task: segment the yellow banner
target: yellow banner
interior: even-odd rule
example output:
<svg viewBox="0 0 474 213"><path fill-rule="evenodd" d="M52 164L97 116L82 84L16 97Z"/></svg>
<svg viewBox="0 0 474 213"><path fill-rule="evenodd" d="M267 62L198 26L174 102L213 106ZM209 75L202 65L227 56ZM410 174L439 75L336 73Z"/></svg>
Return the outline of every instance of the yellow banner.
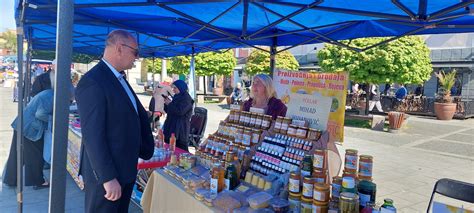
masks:
<svg viewBox="0 0 474 213"><path fill-rule="evenodd" d="M329 131L331 141L343 142L344 136L344 122L345 108L348 80L348 72L329 73L311 72L289 71L278 69L274 72L273 81L278 96L288 107L287 116L295 119L308 121L310 127Z"/></svg>

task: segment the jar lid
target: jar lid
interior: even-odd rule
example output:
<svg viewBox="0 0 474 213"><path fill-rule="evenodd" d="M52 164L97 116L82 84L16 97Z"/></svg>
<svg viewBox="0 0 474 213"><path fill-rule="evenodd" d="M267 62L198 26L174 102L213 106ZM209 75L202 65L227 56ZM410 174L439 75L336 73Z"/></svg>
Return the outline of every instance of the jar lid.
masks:
<svg viewBox="0 0 474 213"><path fill-rule="evenodd" d="M301 200L304 202L308 203L312 203L312 200L314 199L310 198L306 198L305 196L301 196Z"/></svg>
<svg viewBox="0 0 474 213"><path fill-rule="evenodd" d="M323 153L323 154L328 150L324 149L316 149L315 148L314 153Z"/></svg>
<svg viewBox="0 0 474 213"><path fill-rule="evenodd" d="M304 181L314 181L314 178L310 175L306 175L308 176L304 176Z"/></svg>
<svg viewBox="0 0 474 213"><path fill-rule="evenodd" d="M296 200L300 200L301 198L301 193L297 193L289 192L289 198Z"/></svg>
<svg viewBox="0 0 474 213"><path fill-rule="evenodd" d="M329 201L325 202L314 200L313 199L313 204L317 206L327 206L325 207L329 206Z"/></svg>
<svg viewBox="0 0 474 213"><path fill-rule="evenodd" d="M329 188L329 184L321 183L315 183L314 186L315 189L322 190L329 190L330 186Z"/></svg>
<svg viewBox="0 0 474 213"><path fill-rule="evenodd" d="M342 181L342 177L338 176L334 176L333 179L332 183L333 182L338 182Z"/></svg>
<svg viewBox="0 0 474 213"><path fill-rule="evenodd" d="M346 149L346 153L356 153L357 155L358 151L359 150L354 149Z"/></svg>
<svg viewBox="0 0 474 213"><path fill-rule="evenodd" d="M340 198L341 200L354 201L359 199L358 195L354 193L346 192L341 192L340 194Z"/></svg>
<svg viewBox="0 0 474 213"><path fill-rule="evenodd" d="M360 155L360 159L372 159L374 158L370 155Z"/></svg>

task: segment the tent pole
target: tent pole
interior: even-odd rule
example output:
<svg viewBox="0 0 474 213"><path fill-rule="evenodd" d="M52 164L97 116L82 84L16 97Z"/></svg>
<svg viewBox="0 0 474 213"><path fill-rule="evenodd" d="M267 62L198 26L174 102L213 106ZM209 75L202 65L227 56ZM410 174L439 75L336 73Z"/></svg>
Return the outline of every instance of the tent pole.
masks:
<svg viewBox="0 0 474 213"><path fill-rule="evenodd" d="M74 0L62 0L58 2L56 52L57 65L55 74L53 124L52 149L51 184L49 196L49 212L54 213L65 212L66 175L68 128L68 117L72 85L71 82L71 76L72 40L74 9Z"/></svg>
<svg viewBox="0 0 474 213"><path fill-rule="evenodd" d="M270 49L270 77L273 78L273 74L275 70L275 57L277 53L276 46L276 37L273 38L273 43Z"/></svg>
<svg viewBox="0 0 474 213"><path fill-rule="evenodd" d="M166 64L167 62L165 58L162 58L161 61L161 82L165 82L164 81L167 76L167 64Z"/></svg>
<svg viewBox="0 0 474 213"><path fill-rule="evenodd" d="M192 52L190 64L189 80L189 84L190 96L194 99L192 100L196 100L196 95L195 78L195 50L193 45L192 50ZM197 102L198 101L195 101L195 105Z"/></svg>
<svg viewBox="0 0 474 213"><path fill-rule="evenodd" d="M17 26L17 55L18 72L19 78L17 86L18 102L18 111L16 147L17 155L17 197L18 211L19 213L23 212L23 135L23 122L24 94L24 73L23 50L23 42L24 38L23 23L20 21Z"/></svg>
<svg viewBox="0 0 474 213"><path fill-rule="evenodd" d="M28 40L27 44L26 61L25 75L26 79L25 84L24 97L26 101L26 103L29 103L31 96L30 98L30 93L32 84L31 82L32 78L31 71L31 60L32 55L31 44L31 40ZM29 33L31 32L29 29L28 34L28 35L32 35Z"/></svg>

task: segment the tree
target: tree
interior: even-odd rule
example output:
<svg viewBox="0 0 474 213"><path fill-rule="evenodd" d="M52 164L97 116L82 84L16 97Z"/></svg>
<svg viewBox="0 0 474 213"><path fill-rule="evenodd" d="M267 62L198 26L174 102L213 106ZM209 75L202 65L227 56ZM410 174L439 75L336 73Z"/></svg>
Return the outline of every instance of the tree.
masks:
<svg viewBox="0 0 474 213"><path fill-rule="evenodd" d="M328 44L321 50L317 54L321 68L324 72L330 72L349 71L351 80L358 83L368 83L372 84L391 83L414 84L420 84L429 79L432 71L431 63L429 55L430 51L422 39L417 36L407 36L360 53L339 46ZM364 48L380 42L388 38L362 38L349 41L342 41L343 43L360 48Z"/></svg>
<svg viewBox="0 0 474 213"><path fill-rule="evenodd" d="M73 53L72 58L72 62L75 63L81 63L86 64L90 63L94 60L100 59L98 58L100 57L85 54L77 53ZM56 56L54 51L37 50L33 50L32 53L32 58L34 59L53 60L54 60Z"/></svg>
<svg viewBox="0 0 474 213"><path fill-rule="evenodd" d="M407 36L362 52L357 52L338 46L327 44L317 55L319 60L319 64L323 71L330 72L349 71L350 75L350 79L357 83L379 84L384 83L420 84L429 79L431 76L432 69L429 54L429 49L421 38L416 36ZM343 43L360 48L364 48L386 40L388 38L361 38L348 41L342 41ZM365 112L368 114L369 101L366 97L366 107ZM370 94L368 86L365 94Z"/></svg>
<svg viewBox="0 0 474 213"><path fill-rule="evenodd" d="M196 75L201 76L224 75L230 75L234 69L236 65L237 60L234 56L233 51L229 50L221 53L217 52L210 52L200 53L195 56L195 67ZM190 67L191 56L178 56L171 59L171 66L170 73L179 74L188 74Z"/></svg>
<svg viewBox="0 0 474 213"><path fill-rule="evenodd" d="M251 53L247 60L245 67L245 72L250 75L253 75L261 73L270 74L270 53L258 49L254 49ZM275 58L275 67L287 70L298 70L299 66L298 62L292 54L288 51L284 51L277 54Z"/></svg>
<svg viewBox="0 0 474 213"><path fill-rule="evenodd" d="M4 32L0 35L0 39L4 41L0 42L0 47L3 48L7 49L15 53L17 52L17 37L14 31L9 30Z"/></svg>
<svg viewBox="0 0 474 213"><path fill-rule="evenodd" d="M150 73L156 74L160 74L162 69L162 59L160 58L154 58L156 59L149 58L145 58L143 62L147 68L147 72ZM168 63L166 63L167 70L170 70L171 65L170 64L168 60Z"/></svg>

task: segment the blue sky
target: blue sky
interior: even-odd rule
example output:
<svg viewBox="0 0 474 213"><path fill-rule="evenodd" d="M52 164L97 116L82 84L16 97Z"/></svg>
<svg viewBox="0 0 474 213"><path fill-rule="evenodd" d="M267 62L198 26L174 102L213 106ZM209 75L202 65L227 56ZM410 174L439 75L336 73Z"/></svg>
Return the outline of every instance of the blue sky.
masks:
<svg viewBox="0 0 474 213"><path fill-rule="evenodd" d="M2 5L0 11L0 32L2 32L6 30L7 29L13 29L17 26L15 25L14 10L14 4L15 0L0 0L0 1Z"/></svg>

